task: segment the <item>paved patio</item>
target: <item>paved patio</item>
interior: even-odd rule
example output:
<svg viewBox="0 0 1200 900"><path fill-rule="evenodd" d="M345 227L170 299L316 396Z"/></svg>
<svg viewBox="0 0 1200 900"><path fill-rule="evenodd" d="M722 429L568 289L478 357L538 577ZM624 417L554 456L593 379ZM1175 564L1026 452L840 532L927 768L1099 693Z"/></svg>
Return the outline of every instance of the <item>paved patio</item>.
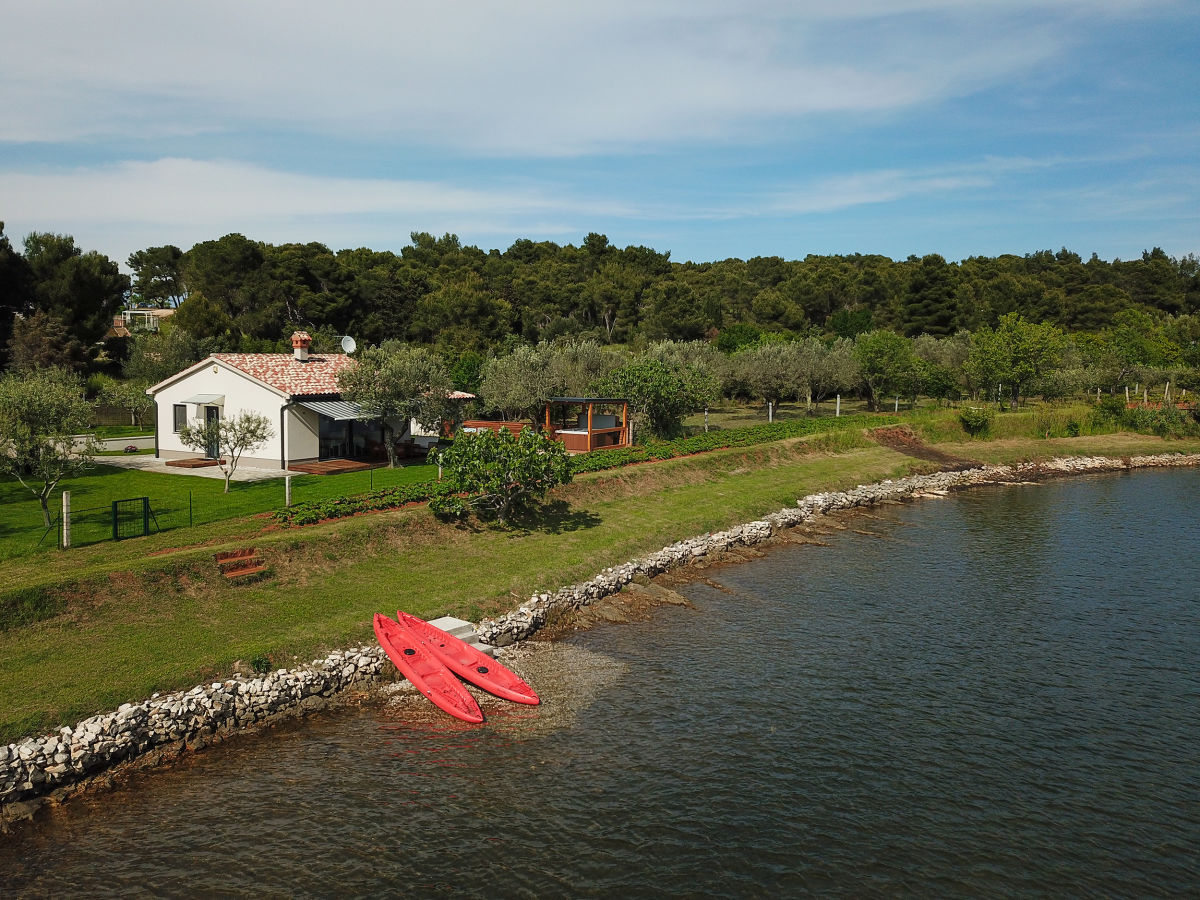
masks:
<svg viewBox="0 0 1200 900"><path fill-rule="evenodd" d="M96 457L97 463L144 471L221 479L225 477L218 467L191 469L168 467L165 460L142 454L132 454L123 456L104 456ZM275 468L258 468L242 463L236 468L231 480L235 482L249 482L280 478L297 473Z"/></svg>

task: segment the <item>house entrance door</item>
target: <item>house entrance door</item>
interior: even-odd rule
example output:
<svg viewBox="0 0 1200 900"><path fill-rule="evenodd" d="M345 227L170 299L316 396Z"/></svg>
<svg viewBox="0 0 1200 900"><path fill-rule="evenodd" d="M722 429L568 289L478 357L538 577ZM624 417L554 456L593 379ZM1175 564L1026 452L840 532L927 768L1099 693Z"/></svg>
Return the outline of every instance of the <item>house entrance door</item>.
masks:
<svg viewBox="0 0 1200 900"><path fill-rule="evenodd" d="M220 408L215 406L205 406L205 423L206 427L216 425L220 420ZM206 450L206 454L210 458L218 459L220 450L218 441L216 439L214 430L213 436Z"/></svg>

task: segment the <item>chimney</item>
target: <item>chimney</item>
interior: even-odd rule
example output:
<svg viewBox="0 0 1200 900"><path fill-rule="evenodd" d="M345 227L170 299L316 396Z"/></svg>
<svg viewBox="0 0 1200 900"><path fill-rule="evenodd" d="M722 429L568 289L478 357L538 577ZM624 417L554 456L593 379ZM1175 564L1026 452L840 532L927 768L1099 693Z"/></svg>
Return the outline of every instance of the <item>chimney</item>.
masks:
<svg viewBox="0 0 1200 900"><path fill-rule="evenodd" d="M305 362L309 361L309 349L312 342L312 337L305 331L295 331L291 337L295 360L301 362Z"/></svg>

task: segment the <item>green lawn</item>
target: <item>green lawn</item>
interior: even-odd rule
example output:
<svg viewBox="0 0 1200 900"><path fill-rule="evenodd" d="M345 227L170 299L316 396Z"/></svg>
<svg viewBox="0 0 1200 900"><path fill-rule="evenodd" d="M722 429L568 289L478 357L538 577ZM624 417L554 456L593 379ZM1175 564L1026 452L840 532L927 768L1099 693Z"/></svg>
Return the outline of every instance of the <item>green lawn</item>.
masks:
<svg viewBox="0 0 1200 900"><path fill-rule="evenodd" d="M155 430L153 425L144 426L126 425L104 425L95 427L94 432L97 438L134 437L149 437L154 436Z"/></svg>
<svg viewBox="0 0 1200 900"><path fill-rule="evenodd" d="M139 471L98 463L86 476L69 480L59 486L71 492L73 546L111 539L111 505L114 500L149 496L153 517L150 528L165 531L271 511L285 505L285 488L283 478L252 482L232 482L229 494L224 494L223 479L184 474ZM15 479L0 479L0 560L56 548L57 528L46 535L38 499ZM436 466L424 464L395 469L383 468L334 476L297 475L292 478L293 502L343 496L383 487L436 479ZM61 490L51 499L50 508L56 519L61 510Z"/></svg>

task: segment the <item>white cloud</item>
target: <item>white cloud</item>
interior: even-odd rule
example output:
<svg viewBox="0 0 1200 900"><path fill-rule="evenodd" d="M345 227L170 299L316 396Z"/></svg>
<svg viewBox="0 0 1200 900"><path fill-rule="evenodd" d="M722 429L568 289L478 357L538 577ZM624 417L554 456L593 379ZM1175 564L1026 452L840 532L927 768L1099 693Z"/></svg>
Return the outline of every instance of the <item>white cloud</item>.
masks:
<svg viewBox="0 0 1200 900"><path fill-rule="evenodd" d="M202 225L215 226L225 221L395 213L418 215L434 212L454 214L488 211L530 212L561 208L560 202L540 194L536 189L471 189L425 181L327 177L288 173L239 162L171 158L148 162L126 162L118 165L40 173L0 173L0 187L7 208L18 215L37 211L42 217L172 223L184 216Z"/></svg>
<svg viewBox="0 0 1200 900"><path fill-rule="evenodd" d="M325 177L281 172L237 162L171 159L36 173L0 172L0 191L8 234L18 242L28 231L45 230L72 233L81 247L100 250L121 262L132 250L172 242L184 248L234 230L268 242L320 240L334 246L403 246L412 230L509 236L524 233L576 234L576 222L592 217L625 215L630 211L615 201L571 198L553 186L524 183L476 189L428 181Z"/></svg>
<svg viewBox="0 0 1200 900"><path fill-rule="evenodd" d="M834 212L859 206L892 202L909 197L990 188L1008 176L1067 165L1078 165L1082 160L1060 158L1036 159L1025 157L993 157L975 162L905 169L899 168L836 174L815 179L806 183L783 188L762 198L759 213L786 216Z"/></svg>
<svg viewBox="0 0 1200 900"><path fill-rule="evenodd" d="M0 141L57 141L139 133L152 137L271 128L305 134L425 143L469 154L576 154L692 140L733 141L773 121L793 121L812 113L894 110L975 90L1054 59L1064 41L1061 16L1132 13L1134 4L1077 0L962 3L955 0L852 0L836 3L749 2L733 6L711 0L568 4L549 0L501 3L463 0L421 5L349 0L337 4L227 0L111 0L103 5L40 0L9 11L0 40Z"/></svg>

